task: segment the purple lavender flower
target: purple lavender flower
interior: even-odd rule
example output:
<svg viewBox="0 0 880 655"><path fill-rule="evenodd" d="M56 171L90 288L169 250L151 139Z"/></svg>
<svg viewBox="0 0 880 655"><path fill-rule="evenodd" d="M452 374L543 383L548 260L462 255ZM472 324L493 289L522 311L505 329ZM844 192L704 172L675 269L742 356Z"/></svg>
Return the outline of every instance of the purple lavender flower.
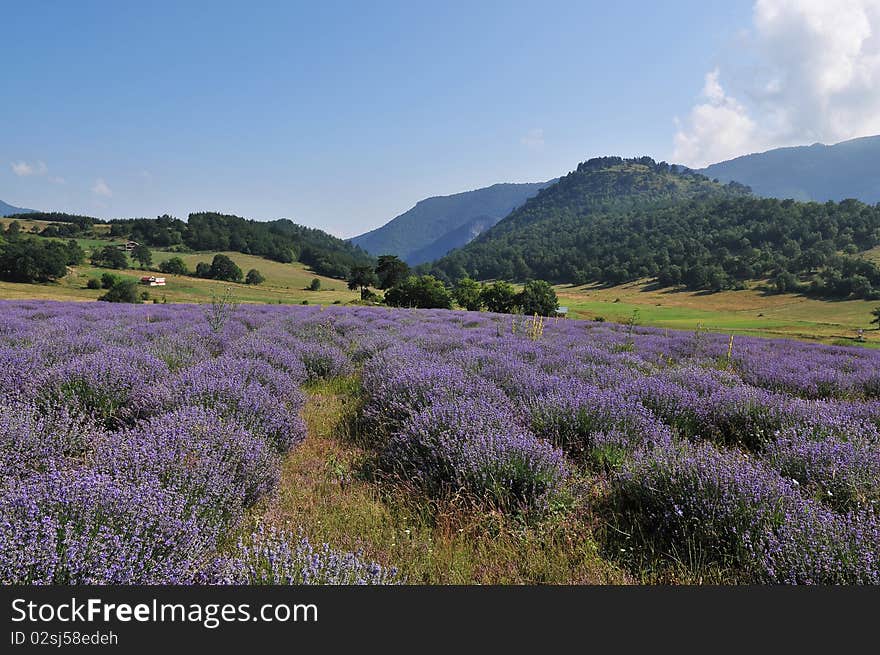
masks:
<svg viewBox="0 0 880 655"><path fill-rule="evenodd" d="M464 397L443 399L424 408L410 417L392 437L381 459L383 467L432 496L442 496L462 491L470 496L513 511L543 508L567 476L567 469L562 454L547 442L536 438L516 424L508 408L487 403L483 400Z"/></svg>
<svg viewBox="0 0 880 655"><path fill-rule="evenodd" d="M296 539L292 535L261 525L246 539L239 539L235 553L220 560L214 565L216 570L214 581L220 584L277 585L377 585L399 584L404 581L395 568L386 568L377 563L364 560L361 553L340 552L333 550L326 543L316 548L303 535Z"/></svg>

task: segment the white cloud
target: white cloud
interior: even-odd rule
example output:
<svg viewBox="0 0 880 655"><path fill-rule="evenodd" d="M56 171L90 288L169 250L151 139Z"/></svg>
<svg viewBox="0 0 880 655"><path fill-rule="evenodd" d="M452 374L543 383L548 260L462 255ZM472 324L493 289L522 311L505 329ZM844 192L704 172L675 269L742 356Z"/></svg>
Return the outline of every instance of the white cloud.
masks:
<svg viewBox="0 0 880 655"><path fill-rule="evenodd" d="M734 73L743 83L722 82L721 72L715 69L706 76L702 99L679 126L675 138L674 160L695 166L769 148L820 141L830 143L880 132L880 0L757 0L754 5L752 26L745 39L745 46L755 65Z"/></svg>
<svg viewBox="0 0 880 655"><path fill-rule="evenodd" d="M112 191L107 184L103 178L97 178L94 185L91 190L94 194L98 196L108 198L113 196Z"/></svg>
<svg viewBox="0 0 880 655"><path fill-rule="evenodd" d="M17 162L12 162L11 167L14 174L20 177L38 175L44 175L49 171L45 163L41 161L35 163L31 163L24 161L19 161Z"/></svg>
<svg viewBox="0 0 880 655"><path fill-rule="evenodd" d="M687 127L680 126L675 136L675 148L674 161L685 163L692 166L700 166L720 160L755 149L760 140L754 120L750 118L746 109L737 99L726 94L719 81L719 71L716 69L706 75L703 90L704 101L692 109Z"/></svg>
<svg viewBox="0 0 880 655"><path fill-rule="evenodd" d="M541 128L536 128L528 131L525 135L521 137L520 142L521 144L533 149L539 149L543 147L545 143L544 134L544 130Z"/></svg>

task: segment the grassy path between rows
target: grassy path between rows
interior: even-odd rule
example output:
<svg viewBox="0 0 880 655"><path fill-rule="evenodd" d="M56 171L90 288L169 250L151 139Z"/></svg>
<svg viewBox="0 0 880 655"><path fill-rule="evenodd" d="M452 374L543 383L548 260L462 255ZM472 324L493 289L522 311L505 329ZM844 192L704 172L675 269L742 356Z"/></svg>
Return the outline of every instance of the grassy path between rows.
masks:
<svg viewBox="0 0 880 655"><path fill-rule="evenodd" d="M288 455L283 464L278 492L267 504L263 518L267 524L296 532L301 529L313 543L324 542L339 550L363 551L364 557L399 568L410 584L601 584L629 582L626 575L600 557L587 520L576 512L550 517L538 526L525 526L496 512L475 512L453 502L431 503L392 483L379 481L369 475L371 453L359 444L364 443L355 426L360 401L357 380L345 378L309 388L304 414L309 429L306 441Z"/></svg>

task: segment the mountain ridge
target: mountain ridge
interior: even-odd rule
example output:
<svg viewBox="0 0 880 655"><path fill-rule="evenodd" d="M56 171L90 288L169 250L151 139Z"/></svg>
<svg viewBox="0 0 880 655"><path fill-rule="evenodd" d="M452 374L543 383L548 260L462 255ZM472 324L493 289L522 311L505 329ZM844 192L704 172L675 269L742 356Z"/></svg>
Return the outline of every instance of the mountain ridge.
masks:
<svg viewBox="0 0 880 655"><path fill-rule="evenodd" d="M0 216L6 217L18 214L37 213L38 210L15 207L1 200L0 201Z"/></svg>
<svg viewBox="0 0 880 655"><path fill-rule="evenodd" d="M880 202L880 178L874 171L880 170L880 135L856 138L829 145L817 142L810 145L784 147L745 155L713 164L694 171L723 182L736 181L749 186L758 196L819 202L836 201L853 198L869 204Z"/></svg>
<svg viewBox="0 0 880 655"><path fill-rule="evenodd" d="M392 219L380 227L348 240L375 255L394 254L411 264L423 263L445 255L448 250L465 245L468 241L469 230L463 227L480 219L489 219L494 224L535 194L541 189L556 182L552 180L547 182L527 183L500 183L454 194L434 196L418 201L413 207Z"/></svg>

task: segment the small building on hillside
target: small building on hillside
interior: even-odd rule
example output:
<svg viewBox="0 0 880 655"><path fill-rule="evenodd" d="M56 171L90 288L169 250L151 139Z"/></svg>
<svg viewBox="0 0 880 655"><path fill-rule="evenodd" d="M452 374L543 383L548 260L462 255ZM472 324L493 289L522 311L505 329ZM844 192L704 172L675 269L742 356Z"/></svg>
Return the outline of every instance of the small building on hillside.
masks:
<svg viewBox="0 0 880 655"><path fill-rule="evenodd" d="M556 310L555 316L559 317L567 317L569 309L567 306L559 306Z"/></svg>
<svg viewBox="0 0 880 655"><path fill-rule="evenodd" d="M133 251L136 247L140 245L137 241L129 240L123 244L119 244L119 248L124 251L129 252Z"/></svg>
<svg viewBox="0 0 880 655"><path fill-rule="evenodd" d="M164 277L149 276L145 276L140 278L140 283L144 285L151 286L165 286L166 282Z"/></svg>

